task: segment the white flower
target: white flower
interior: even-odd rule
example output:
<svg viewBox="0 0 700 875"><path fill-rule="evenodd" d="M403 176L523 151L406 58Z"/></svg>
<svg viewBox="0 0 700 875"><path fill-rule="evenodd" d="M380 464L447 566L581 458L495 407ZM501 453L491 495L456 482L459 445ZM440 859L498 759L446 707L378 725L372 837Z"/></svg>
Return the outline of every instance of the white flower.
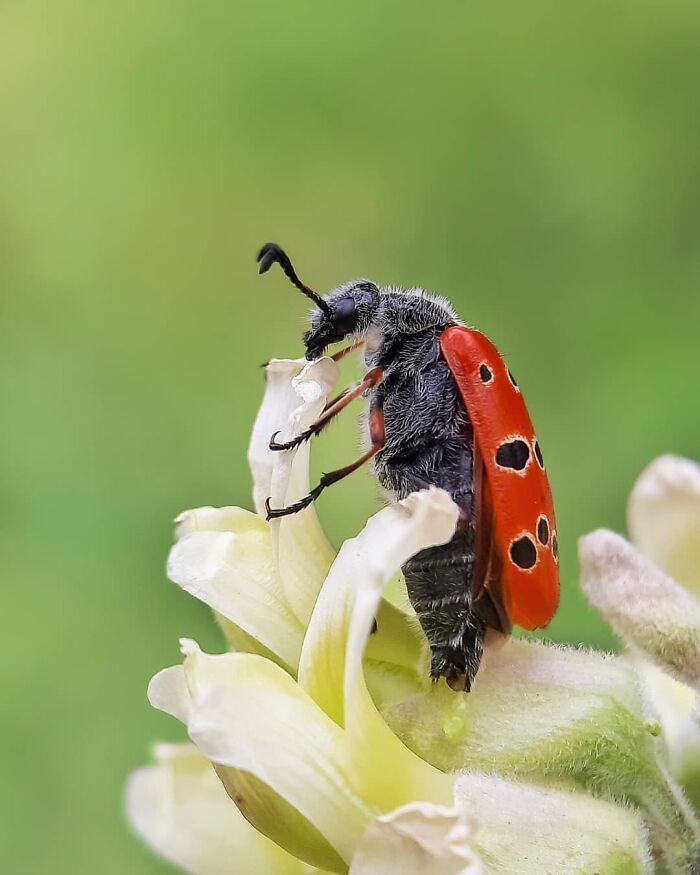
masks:
<svg viewBox="0 0 700 875"><path fill-rule="evenodd" d="M449 540L455 528L458 510L446 493L432 488L382 510L335 555L322 530L314 507L268 524L262 516L267 495L277 507L296 501L308 491L308 445L293 453L271 453L266 445L275 430L290 438L316 419L338 374L330 358L310 363L275 361L267 369L267 390L249 449L257 514L234 508L202 508L182 514L168 565L170 578L214 609L233 651L208 656L190 639L182 639L183 664L160 671L149 685L150 702L184 722L193 746L158 748L158 764L132 775L127 796L129 817L154 850L196 875L234 871L242 873L348 872L352 875L476 875L563 873L651 873L648 829L670 872L684 872L695 854L696 824L685 799L657 762L651 725L644 712L633 663L623 658L517 640L487 652L473 692L467 695L427 682L427 644L405 598L384 598L388 583L400 590L399 567L420 549Z"/></svg>

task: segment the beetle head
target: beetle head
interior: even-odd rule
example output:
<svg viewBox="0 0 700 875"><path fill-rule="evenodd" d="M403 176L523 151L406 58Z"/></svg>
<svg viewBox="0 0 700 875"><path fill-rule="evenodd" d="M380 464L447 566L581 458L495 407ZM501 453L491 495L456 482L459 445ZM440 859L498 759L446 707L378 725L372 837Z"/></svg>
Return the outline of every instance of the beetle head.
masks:
<svg viewBox="0 0 700 875"><path fill-rule="evenodd" d="M291 282L304 294L315 302L316 306L311 314L311 329L304 334L307 360L311 360L321 356L330 344L341 341L351 336L359 337L368 330L379 303L380 293L376 285L368 280L357 280L344 284L329 294L322 297L300 281L288 256L277 244L267 243L260 251L257 258L260 273L266 272L273 263L278 263Z"/></svg>
<svg viewBox="0 0 700 875"><path fill-rule="evenodd" d="M311 328L304 335L307 359L311 360L320 356L329 345L346 339L351 336L359 338L368 330L379 303L380 292L375 284L367 280L357 280L344 284L322 299L328 308L315 308L311 315Z"/></svg>

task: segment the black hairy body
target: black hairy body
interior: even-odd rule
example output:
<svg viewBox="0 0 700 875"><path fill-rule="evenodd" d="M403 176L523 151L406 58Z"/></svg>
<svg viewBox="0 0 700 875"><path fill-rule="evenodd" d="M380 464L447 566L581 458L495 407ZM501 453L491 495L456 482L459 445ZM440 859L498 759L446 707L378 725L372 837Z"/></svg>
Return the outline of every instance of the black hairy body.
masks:
<svg viewBox="0 0 700 875"><path fill-rule="evenodd" d="M431 676L445 676L451 683L468 685L479 667L486 625L472 610L474 566L474 536L473 465L471 424L454 378L440 352L439 337L444 329L456 323L454 315L447 306L416 291L408 295L384 293L377 322L386 322L388 330L381 331L377 348L366 354L367 365L384 369L384 379L369 392L370 411L382 410L385 444L373 459L379 484L397 500L431 484L447 491L460 508L462 518L454 537L447 544L422 550L403 566L408 595L431 646Z"/></svg>

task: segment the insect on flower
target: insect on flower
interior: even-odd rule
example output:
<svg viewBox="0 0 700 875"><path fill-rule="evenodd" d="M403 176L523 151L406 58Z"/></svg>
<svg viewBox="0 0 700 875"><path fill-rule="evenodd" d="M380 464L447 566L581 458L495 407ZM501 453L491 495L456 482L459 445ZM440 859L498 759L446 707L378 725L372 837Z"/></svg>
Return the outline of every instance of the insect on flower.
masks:
<svg viewBox="0 0 700 875"><path fill-rule="evenodd" d="M301 282L284 250L270 242L257 255L261 274L277 262L291 282L315 303L310 329L304 336L307 360L318 358L330 344L348 340L350 345L335 354L336 360L355 349L363 349L368 371L362 380L328 403L320 418L310 428L285 443L271 437L271 450L288 451L320 432L357 397L368 396L370 448L353 463L325 475L306 497L285 508L267 508L268 520L296 513L309 506L324 490L372 460L379 483L395 500L432 485L445 489L460 508L460 521L449 543L423 550L402 566L408 594L431 647L431 678L444 677L452 689L469 691L480 665L487 628L508 635L514 623L530 630L547 625L558 604L558 547L553 505L543 457L518 385L492 342L479 331L463 324L447 300L417 288L380 287L365 278L346 283L322 297Z"/></svg>

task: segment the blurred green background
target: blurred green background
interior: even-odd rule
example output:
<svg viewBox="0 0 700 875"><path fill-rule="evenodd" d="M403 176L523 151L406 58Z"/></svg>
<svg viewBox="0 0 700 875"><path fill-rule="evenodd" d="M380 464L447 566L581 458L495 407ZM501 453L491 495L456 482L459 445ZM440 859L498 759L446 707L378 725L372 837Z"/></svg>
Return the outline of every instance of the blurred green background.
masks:
<svg viewBox="0 0 700 875"><path fill-rule="evenodd" d="M0 5L0 473L3 588L2 631L3 871L10 873L162 873L169 871L132 837L121 815L122 784L129 769L147 760L151 740L183 737L175 723L149 709L144 690L151 673L178 660L177 637L185 634L216 650L222 643L207 611L164 579L174 514L193 505L250 503L245 449L263 384L258 364L270 357L298 355L306 304L277 271L259 280L253 254L269 238L286 245L306 281L322 290L362 274L386 283L422 284L450 297L464 317L493 336L523 386L550 471L557 506L564 577L563 605L549 632L558 639L613 647L614 641L577 592L575 538L595 526L623 529L625 497L639 469L662 451L698 455L699 420L700 8L696 2L599 2L571 4L224 2L9 2ZM360 474L323 496L318 511L336 543L355 531L377 504L370 475ZM353 458L357 441L353 416L316 444L314 466L327 469Z"/></svg>

